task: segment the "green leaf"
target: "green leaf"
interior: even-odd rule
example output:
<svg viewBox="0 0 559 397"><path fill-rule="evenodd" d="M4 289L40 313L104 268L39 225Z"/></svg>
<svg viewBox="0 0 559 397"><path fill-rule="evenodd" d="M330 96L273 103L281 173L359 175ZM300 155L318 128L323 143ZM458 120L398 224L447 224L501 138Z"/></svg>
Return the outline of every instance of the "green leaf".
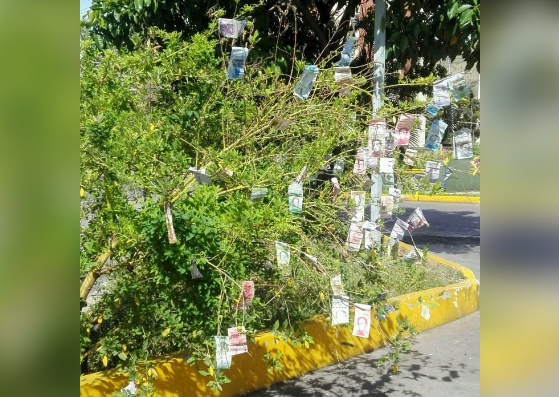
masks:
<svg viewBox="0 0 559 397"><path fill-rule="evenodd" d="M466 4L461 6L457 9L457 13L459 14L468 9L472 7L470 4Z"/></svg>
<svg viewBox="0 0 559 397"><path fill-rule="evenodd" d="M127 357L126 353L122 352L118 354L118 357L122 360L126 360L127 358Z"/></svg>
<svg viewBox="0 0 559 397"><path fill-rule="evenodd" d="M202 370L197 371L203 376L206 377L206 376L210 376L210 373L206 371Z"/></svg>
<svg viewBox="0 0 559 397"><path fill-rule="evenodd" d="M273 331L277 331L279 327L279 320L276 320L276 321L273 326Z"/></svg>
<svg viewBox="0 0 559 397"><path fill-rule="evenodd" d="M471 23L471 19L473 12L473 10L469 9L465 11L460 15L460 26L461 28L465 26L470 23Z"/></svg>
<svg viewBox="0 0 559 397"><path fill-rule="evenodd" d="M341 342L341 344L345 346L354 347L354 344L353 344L349 342Z"/></svg>
<svg viewBox="0 0 559 397"><path fill-rule="evenodd" d="M453 19L456 14L456 13L458 9L458 3L454 3L450 9L448 10L447 14L449 19Z"/></svg>
<svg viewBox="0 0 559 397"><path fill-rule="evenodd" d="M405 50L407 49L409 44L409 40L407 36L405 34L402 38L400 45L400 53L403 54L404 54Z"/></svg>

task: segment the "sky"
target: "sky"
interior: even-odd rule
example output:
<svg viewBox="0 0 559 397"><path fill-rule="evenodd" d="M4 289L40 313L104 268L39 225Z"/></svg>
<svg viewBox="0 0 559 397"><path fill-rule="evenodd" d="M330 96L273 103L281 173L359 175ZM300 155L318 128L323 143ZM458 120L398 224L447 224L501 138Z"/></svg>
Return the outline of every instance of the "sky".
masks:
<svg viewBox="0 0 559 397"><path fill-rule="evenodd" d="M88 11L91 5L92 0L80 0L80 18Z"/></svg>

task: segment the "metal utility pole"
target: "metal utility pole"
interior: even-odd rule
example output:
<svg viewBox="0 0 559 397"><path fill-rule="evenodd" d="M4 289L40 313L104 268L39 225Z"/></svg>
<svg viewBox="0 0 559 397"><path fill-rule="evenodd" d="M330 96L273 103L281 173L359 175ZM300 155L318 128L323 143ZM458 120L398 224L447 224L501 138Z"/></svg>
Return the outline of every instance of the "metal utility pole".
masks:
<svg viewBox="0 0 559 397"><path fill-rule="evenodd" d="M386 0L375 0L375 17L374 54L374 81L373 106L372 117L376 117L378 111L383 103L382 97L384 93L385 61L385 35L384 22L386 11Z"/></svg>

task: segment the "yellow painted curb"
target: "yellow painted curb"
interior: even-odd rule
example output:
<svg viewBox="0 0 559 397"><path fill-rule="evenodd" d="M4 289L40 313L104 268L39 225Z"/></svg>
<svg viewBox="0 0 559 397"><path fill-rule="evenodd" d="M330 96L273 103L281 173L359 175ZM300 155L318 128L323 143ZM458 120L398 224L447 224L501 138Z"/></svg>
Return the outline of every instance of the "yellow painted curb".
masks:
<svg viewBox="0 0 559 397"><path fill-rule="evenodd" d="M394 336L397 332L397 316L407 316L418 332L433 328L473 313L479 310L479 298L480 286L471 270L435 255L429 254L429 259L462 272L465 280L447 286L406 294L389 300L398 304L399 310L388 315L386 321L381 323L372 315L370 335L368 339L352 336L352 324L332 326L328 315L320 315L301 324L316 341L308 349L302 346L295 348L286 342L276 340L271 332L265 332L255 338L255 343L248 342L249 353L233 356L231 368L223 371L232 382L223 385L223 390L216 395L222 397L238 396L280 382L378 348L387 343L387 335ZM207 370L202 362L199 367L188 365L182 356L178 355L153 360L158 376L154 384L160 397L205 396L212 395L211 390L205 386L213 378L200 376L198 370ZM80 378L80 397L101 397L108 396L126 386L128 382L127 378L117 374L114 370L85 375ZM283 371L269 373L267 364L262 358L267 351L272 355L282 352L281 362ZM409 245L400 242L401 247L411 249Z"/></svg>
<svg viewBox="0 0 559 397"><path fill-rule="evenodd" d="M434 202L440 202L463 203L471 203L480 204L480 196L446 195L406 195L402 197L404 201L411 201Z"/></svg>

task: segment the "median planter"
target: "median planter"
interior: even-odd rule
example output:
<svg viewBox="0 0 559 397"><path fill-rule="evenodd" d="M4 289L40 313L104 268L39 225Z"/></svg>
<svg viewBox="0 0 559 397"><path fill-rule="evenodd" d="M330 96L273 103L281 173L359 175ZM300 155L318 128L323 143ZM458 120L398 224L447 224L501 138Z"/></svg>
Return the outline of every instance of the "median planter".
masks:
<svg viewBox="0 0 559 397"><path fill-rule="evenodd" d="M384 334L392 336L398 332L397 317L407 316L418 332L425 331L473 313L479 310L480 285L471 270L437 256L429 254L429 259L442 266L450 267L462 273L464 280L450 285L402 295L388 300L397 304L398 310L387 315L386 321L380 321L373 314L369 339L352 336L352 325L344 325L332 326L328 315L319 315L301 324L314 339L315 343L306 348L301 346L295 348L285 341L277 340L273 332L265 332L256 336L254 343L248 342L249 353L233 356L231 368L223 371L232 382L223 385L223 390L216 395L221 397L230 396L237 396L266 387L360 354L379 348L388 342ZM211 378L200 375L198 371L205 368L187 364L184 353L181 353L152 361L158 376L154 383L159 395L163 397L194 396L205 396L213 394L206 385ZM95 397L108 396L124 387L128 384L128 379L113 370L85 375L80 378L80 397ZM273 356L280 352L283 370L269 372L267 363L262 358L268 352ZM400 247L412 248L400 242Z"/></svg>

